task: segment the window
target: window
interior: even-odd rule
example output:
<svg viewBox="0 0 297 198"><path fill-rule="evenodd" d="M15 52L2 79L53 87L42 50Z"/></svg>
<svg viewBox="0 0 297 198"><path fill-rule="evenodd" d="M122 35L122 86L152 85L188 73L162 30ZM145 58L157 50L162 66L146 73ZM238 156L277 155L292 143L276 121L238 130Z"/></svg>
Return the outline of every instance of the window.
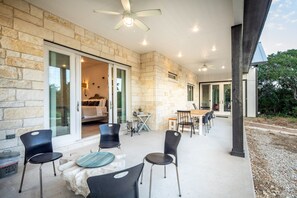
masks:
<svg viewBox="0 0 297 198"><path fill-rule="evenodd" d="M172 79L176 81L177 79L177 74L170 72L168 72L168 78Z"/></svg>
<svg viewBox="0 0 297 198"><path fill-rule="evenodd" d="M187 87L187 97L188 101L193 101L194 99L194 85L190 84L188 84Z"/></svg>

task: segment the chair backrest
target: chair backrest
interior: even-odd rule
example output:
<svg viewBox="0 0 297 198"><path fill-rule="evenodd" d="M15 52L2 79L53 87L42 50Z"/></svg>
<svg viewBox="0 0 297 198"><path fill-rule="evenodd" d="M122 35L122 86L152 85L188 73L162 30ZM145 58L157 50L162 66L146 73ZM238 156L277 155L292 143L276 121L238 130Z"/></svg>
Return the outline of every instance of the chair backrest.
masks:
<svg viewBox="0 0 297 198"><path fill-rule="evenodd" d="M168 131L167 129L165 138L164 153L167 154L171 154L175 156L175 160L176 166L178 162L177 159L177 148L181 138L181 133L177 131L169 130Z"/></svg>
<svg viewBox="0 0 297 198"><path fill-rule="evenodd" d="M203 124L209 123L208 122L210 119L210 113L209 112L205 114L202 120Z"/></svg>
<svg viewBox="0 0 297 198"><path fill-rule="evenodd" d="M120 124L110 123L106 124L99 125L100 131L100 142L104 142L108 141L119 142L119 138Z"/></svg>
<svg viewBox="0 0 297 198"><path fill-rule="evenodd" d="M25 147L25 151L24 164L26 164L29 159L35 155L42 153L53 152L52 145L52 130L48 129L49 130L37 130L26 133L20 136L20 138L23 143Z"/></svg>
<svg viewBox="0 0 297 198"><path fill-rule="evenodd" d="M191 113L190 111L186 110L187 111L183 110L178 110L177 113L177 120L178 118L177 122L179 123L188 122L192 122Z"/></svg>
<svg viewBox="0 0 297 198"><path fill-rule="evenodd" d="M107 174L90 177L87 180L88 185L90 190L90 193L88 197L95 198L138 198L139 196L138 181L144 165L144 163L135 166L127 169Z"/></svg>
<svg viewBox="0 0 297 198"><path fill-rule="evenodd" d="M195 103L193 103L194 110L195 109L197 109L197 107Z"/></svg>

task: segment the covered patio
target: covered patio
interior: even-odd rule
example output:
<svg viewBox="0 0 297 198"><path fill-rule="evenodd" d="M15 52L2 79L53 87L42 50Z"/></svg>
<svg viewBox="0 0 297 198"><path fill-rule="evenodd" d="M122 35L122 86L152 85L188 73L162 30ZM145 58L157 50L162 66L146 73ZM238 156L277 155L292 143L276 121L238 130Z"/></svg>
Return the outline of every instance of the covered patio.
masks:
<svg viewBox="0 0 297 198"><path fill-rule="evenodd" d="M194 134L191 139L189 132L184 132L178 148L179 165L179 169L182 197L188 198L205 197L210 198L221 197L238 198L236 197L248 198L255 197L249 157L247 154L245 158L232 157L229 153L231 149L232 141L231 118L215 118L214 125L206 136ZM115 149L110 149L111 152L126 154L126 167L130 167L142 162L144 156L149 153L163 150L165 131L153 131L151 132L141 132L141 134L133 136L122 134L120 138L122 144L121 150ZM18 193L22 169L20 165L18 174L0 180L0 194L7 198L15 198L20 197L24 198L39 197L39 192L38 165L34 165L30 164L27 168L22 194ZM163 167L154 167L153 178L152 197L178 197L178 191L174 164L167 167L167 178L163 179ZM44 165L43 183L44 187L44 197L51 197L61 198L74 197L82 197L77 196L66 188L66 183L61 177L59 171L57 177L53 177L52 166L50 163ZM94 136L89 138L81 140L70 146L60 148L57 150L63 152L64 157L75 154L84 154L98 149L99 136ZM143 184L139 185L140 197L148 197L150 164L146 163L144 169L144 175ZM245 144L245 151L249 151L248 150Z"/></svg>

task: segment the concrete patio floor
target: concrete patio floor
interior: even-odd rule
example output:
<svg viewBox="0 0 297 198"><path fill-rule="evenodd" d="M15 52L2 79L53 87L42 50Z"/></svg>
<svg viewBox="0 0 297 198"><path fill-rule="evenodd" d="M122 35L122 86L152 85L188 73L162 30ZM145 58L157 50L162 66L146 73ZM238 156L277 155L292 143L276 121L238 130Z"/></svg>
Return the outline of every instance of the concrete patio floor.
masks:
<svg viewBox="0 0 297 198"><path fill-rule="evenodd" d="M231 119L225 118L215 118L214 125L209 134L205 136L195 135L191 138L189 132L184 132L178 149L179 165L179 172L182 196L185 198L215 198L219 197L236 198L251 198L255 197L251 170L250 161L246 147L245 146L246 158L235 157L230 155L232 140ZM136 135L132 137L129 135L123 135L120 137L122 145L120 150L112 148L111 152L120 152L126 154L126 167L133 166L142 162L144 156L150 152L163 151L165 134L162 132L152 131L154 132L142 132L141 135ZM0 197L11 198L23 197L26 198L39 197L39 165L28 164L22 193L18 193L23 167L19 165L19 169L18 173L6 178L0 179ZM171 198L178 197L178 189L174 164L167 166L167 179L163 178L163 166L155 166L153 170L153 176L152 197L157 198L169 197ZM66 198L71 197L81 197L68 190L64 181L61 177L59 171L57 171L57 177L53 177L52 163L43 165L43 175L44 197ZM84 154L90 152L90 150L96 151L98 147L98 138L91 137L83 140L77 144L58 149L66 156L73 154ZM143 184L139 185L140 197L148 197L150 164L145 163Z"/></svg>

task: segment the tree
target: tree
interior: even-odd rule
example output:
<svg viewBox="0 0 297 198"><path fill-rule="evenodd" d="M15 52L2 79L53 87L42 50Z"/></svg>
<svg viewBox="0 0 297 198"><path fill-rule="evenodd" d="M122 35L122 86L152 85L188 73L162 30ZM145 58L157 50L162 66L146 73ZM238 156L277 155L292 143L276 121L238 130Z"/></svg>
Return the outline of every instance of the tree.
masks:
<svg viewBox="0 0 297 198"><path fill-rule="evenodd" d="M268 56L268 62L259 66L258 68L259 74L258 78L259 86L259 106L260 112L267 114L280 114L293 116L297 116L297 50L294 49L283 52L279 52L276 54L272 54Z"/></svg>

